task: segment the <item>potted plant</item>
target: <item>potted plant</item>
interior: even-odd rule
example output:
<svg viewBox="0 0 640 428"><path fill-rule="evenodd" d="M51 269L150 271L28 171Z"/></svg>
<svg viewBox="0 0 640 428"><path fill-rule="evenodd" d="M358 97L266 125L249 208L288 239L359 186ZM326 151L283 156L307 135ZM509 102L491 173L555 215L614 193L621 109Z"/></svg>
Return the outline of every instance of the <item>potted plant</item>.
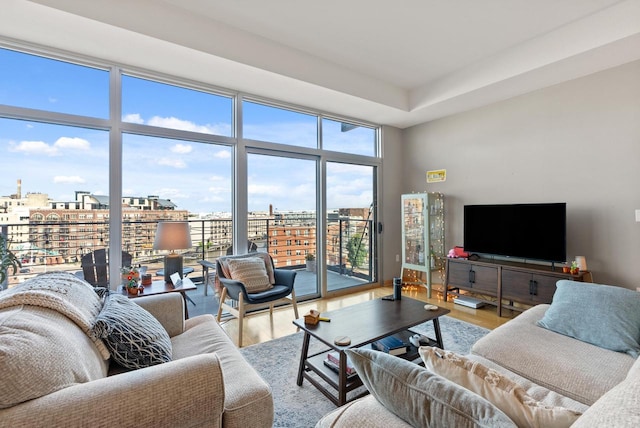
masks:
<svg viewBox="0 0 640 428"><path fill-rule="evenodd" d="M121 270L123 284L127 290L128 294L136 295L139 293L139 289L140 273L138 268L134 267L123 267Z"/></svg>
<svg viewBox="0 0 640 428"><path fill-rule="evenodd" d="M313 253L309 252L310 253L307 253L305 257L306 263L306 270L310 272L316 272L317 267L316 264L315 256Z"/></svg>
<svg viewBox="0 0 640 428"><path fill-rule="evenodd" d="M22 265L21 263L13 252L10 251L8 247L8 241L4 235L0 234L0 290L2 290L6 280L7 280L8 276L9 269L11 269L14 276Z"/></svg>
<svg viewBox="0 0 640 428"><path fill-rule="evenodd" d="M573 260L570 269L570 273L573 275L577 275L579 272L579 268L577 262L577 261Z"/></svg>

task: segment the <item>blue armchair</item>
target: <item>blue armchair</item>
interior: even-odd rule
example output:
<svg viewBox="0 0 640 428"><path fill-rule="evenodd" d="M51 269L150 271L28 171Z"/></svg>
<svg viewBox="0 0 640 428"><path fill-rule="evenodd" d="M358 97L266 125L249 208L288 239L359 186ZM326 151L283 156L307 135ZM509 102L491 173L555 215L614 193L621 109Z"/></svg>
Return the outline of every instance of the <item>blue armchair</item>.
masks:
<svg viewBox="0 0 640 428"><path fill-rule="evenodd" d="M219 257L216 262L216 272L220 287L220 303L217 316L218 323L222 315L223 309L238 318L238 346L242 348L243 319L248 309L259 307L269 306L270 313L272 314L274 305L281 303L291 303L294 310L295 319L299 318L294 287L296 272L292 270L275 269L270 255L266 253L251 253L235 256ZM233 259L246 258L248 257L258 257L263 258L267 272L272 272L274 281L272 287L265 291L253 292L248 291L243 282L231 278L227 260ZM237 306L233 306L227 303L227 298L237 302Z"/></svg>

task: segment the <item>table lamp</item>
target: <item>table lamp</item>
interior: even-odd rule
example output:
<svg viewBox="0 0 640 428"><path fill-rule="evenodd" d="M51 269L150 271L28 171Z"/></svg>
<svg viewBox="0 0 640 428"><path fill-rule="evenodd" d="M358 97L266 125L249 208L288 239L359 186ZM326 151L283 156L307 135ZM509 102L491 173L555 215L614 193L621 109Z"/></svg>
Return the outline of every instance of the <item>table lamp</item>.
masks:
<svg viewBox="0 0 640 428"><path fill-rule="evenodd" d="M164 261L164 278L165 282L170 283L172 274L178 272L181 279L183 276L183 256L174 252L178 249L187 249L192 247L189 226L187 222L179 221L165 221L158 223L153 248L155 250L171 250L170 254L166 255Z"/></svg>

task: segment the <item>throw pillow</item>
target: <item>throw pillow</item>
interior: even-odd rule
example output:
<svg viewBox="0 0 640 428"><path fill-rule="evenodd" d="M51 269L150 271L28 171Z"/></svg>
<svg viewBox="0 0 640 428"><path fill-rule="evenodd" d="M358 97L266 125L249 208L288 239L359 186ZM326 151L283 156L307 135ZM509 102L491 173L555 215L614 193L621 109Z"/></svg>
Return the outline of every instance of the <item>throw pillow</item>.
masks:
<svg viewBox="0 0 640 428"><path fill-rule="evenodd" d="M103 340L115 362L127 368L136 369L171 361L172 357L172 347L170 339L166 331L156 318L147 311L124 296L112 293L108 297L105 304L92 329L92 333Z"/></svg>
<svg viewBox="0 0 640 428"><path fill-rule="evenodd" d="M640 354L640 293L619 287L562 280L557 282L557 288L550 306L543 317L537 324L541 327L609 350L626 353L636 359Z"/></svg>
<svg viewBox="0 0 640 428"><path fill-rule="evenodd" d="M483 398L417 365L403 359L384 353L366 349L349 349L345 351L355 367L360 378L371 394L387 409L412 426L485 427L513 427L517 426L502 411Z"/></svg>
<svg viewBox="0 0 640 428"><path fill-rule="evenodd" d="M569 427L582 414L565 408L545 405L529 396L523 388L510 379L476 361L470 360L453 352L425 346L418 349L427 369L483 397L492 403L507 415L520 427Z"/></svg>
<svg viewBox="0 0 640 428"><path fill-rule="evenodd" d="M243 283L248 293L254 293L268 290L273 287L269 279L264 262L261 258L255 257L250 257L248 258L244 258L230 259L227 261L230 273L232 279L239 281Z"/></svg>
<svg viewBox="0 0 640 428"><path fill-rule="evenodd" d="M29 305L19 305L10 308L0 309L0 409L11 407L23 402L37 398L76 384L88 382L103 378L107 375L107 363L89 337L68 317L52 309ZM0 426L6 426L3 422L0 415Z"/></svg>

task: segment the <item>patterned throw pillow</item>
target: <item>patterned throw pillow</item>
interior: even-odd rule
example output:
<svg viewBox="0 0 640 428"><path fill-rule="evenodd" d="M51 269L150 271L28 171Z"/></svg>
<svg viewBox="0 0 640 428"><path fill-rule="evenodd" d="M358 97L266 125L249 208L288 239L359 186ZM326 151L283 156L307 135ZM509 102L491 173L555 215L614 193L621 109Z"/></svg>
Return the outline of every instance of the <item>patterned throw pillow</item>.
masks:
<svg viewBox="0 0 640 428"><path fill-rule="evenodd" d="M562 428L571 426L582 414L562 407L547 405L530 397L523 388L509 378L482 364L450 351L442 350L438 348L424 346L419 348L420 356L429 370L481 396L495 405L521 427L529 427Z"/></svg>
<svg viewBox="0 0 640 428"><path fill-rule="evenodd" d="M172 361L172 348L170 339L166 331L156 318L147 311L124 296L116 294L110 294L92 329L92 333L103 340L115 362L127 368L136 369Z"/></svg>
<svg viewBox="0 0 640 428"><path fill-rule="evenodd" d="M273 287L269 279L264 262L261 258L255 257L248 258L228 259L227 263L228 263L230 274L232 279L239 281L243 283L248 293L254 293L268 290Z"/></svg>

